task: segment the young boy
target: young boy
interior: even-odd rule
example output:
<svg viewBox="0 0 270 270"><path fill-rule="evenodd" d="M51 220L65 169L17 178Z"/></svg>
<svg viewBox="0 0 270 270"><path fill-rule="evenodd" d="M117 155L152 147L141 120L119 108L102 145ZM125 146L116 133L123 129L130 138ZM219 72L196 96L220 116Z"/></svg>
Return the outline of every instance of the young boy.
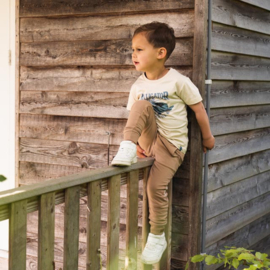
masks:
<svg viewBox="0 0 270 270"><path fill-rule="evenodd" d="M137 162L137 156L142 157L149 156L155 159L150 171L147 186L147 192L149 208L149 218L151 226L146 245L142 253L142 262L146 264L153 264L159 261L167 245L164 232L167 218L168 204L167 189L168 185L184 158L187 148L188 140L187 117L186 104L194 111L202 133L204 152L214 147L215 140L211 132L208 118L202 103L202 98L197 87L193 84L189 78L181 74L172 68L167 69L164 65L175 47L175 41L174 30L164 23L152 22L136 29L132 39L132 59L137 71L144 72L131 87L127 108L130 112L128 120L124 130L124 139L121 143L117 154L112 161L112 165L121 166L127 166Z"/></svg>

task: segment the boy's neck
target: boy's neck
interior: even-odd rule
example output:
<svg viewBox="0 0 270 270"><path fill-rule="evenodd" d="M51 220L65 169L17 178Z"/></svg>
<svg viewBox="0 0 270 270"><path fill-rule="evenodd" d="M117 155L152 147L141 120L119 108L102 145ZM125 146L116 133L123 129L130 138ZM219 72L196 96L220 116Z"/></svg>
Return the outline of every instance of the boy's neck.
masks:
<svg viewBox="0 0 270 270"><path fill-rule="evenodd" d="M145 77L146 75L147 79L152 80L157 80L161 78L167 74L169 70L170 69L166 69L164 65L162 68L157 68L156 70L146 71L145 73Z"/></svg>

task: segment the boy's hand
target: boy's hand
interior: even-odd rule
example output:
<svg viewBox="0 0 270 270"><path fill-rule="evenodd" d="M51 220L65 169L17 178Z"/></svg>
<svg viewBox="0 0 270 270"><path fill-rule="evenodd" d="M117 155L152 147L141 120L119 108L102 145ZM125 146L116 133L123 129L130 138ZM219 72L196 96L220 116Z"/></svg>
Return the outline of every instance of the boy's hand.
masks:
<svg viewBox="0 0 270 270"><path fill-rule="evenodd" d="M214 148L215 143L215 139L212 135L211 137L204 139L203 140L203 152L206 153L208 149L209 150L210 150Z"/></svg>
<svg viewBox="0 0 270 270"><path fill-rule="evenodd" d="M137 144L137 156L140 158L144 158L148 156L145 155L145 151Z"/></svg>

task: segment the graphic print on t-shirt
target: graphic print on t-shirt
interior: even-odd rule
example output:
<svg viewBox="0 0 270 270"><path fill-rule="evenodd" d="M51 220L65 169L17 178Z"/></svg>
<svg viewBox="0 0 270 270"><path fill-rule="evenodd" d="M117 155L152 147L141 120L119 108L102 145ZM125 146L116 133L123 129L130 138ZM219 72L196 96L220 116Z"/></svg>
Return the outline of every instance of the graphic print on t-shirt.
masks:
<svg viewBox="0 0 270 270"><path fill-rule="evenodd" d="M174 106L169 107L167 103L156 101L155 98L161 99L168 100L168 92L166 91L159 93L153 93L141 94L143 95L139 98L142 100L147 100L151 103L155 113L157 117L162 118L167 116Z"/></svg>

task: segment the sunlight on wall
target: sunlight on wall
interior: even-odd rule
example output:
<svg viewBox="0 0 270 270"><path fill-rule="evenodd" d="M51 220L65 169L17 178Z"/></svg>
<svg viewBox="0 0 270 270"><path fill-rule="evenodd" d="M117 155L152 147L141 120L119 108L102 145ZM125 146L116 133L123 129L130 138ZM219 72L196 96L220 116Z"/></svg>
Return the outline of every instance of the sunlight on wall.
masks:
<svg viewBox="0 0 270 270"><path fill-rule="evenodd" d="M15 61L15 0L2 0L0 3L0 30L2 38L0 45L0 79L1 83L0 94L0 147L1 151L0 158L0 173L7 177L6 181L0 183L0 191L6 190L15 187ZM8 250L8 221L0 222L0 250ZM12 61L10 66L8 62L10 49L12 53Z"/></svg>

